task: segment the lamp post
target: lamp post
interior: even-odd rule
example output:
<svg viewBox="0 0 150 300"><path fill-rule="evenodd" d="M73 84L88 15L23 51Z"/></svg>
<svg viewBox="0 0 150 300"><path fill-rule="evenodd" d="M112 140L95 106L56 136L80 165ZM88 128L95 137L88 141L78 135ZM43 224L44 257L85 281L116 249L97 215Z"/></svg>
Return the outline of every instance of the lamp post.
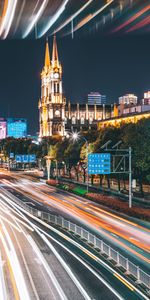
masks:
<svg viewBox="0 0 150 300"><path fill-rule="evenodd" d="M48 156L45 156L46 161L47 173L47 180L50 180L50 174L51 164L51 160L52 160L51 156L47 155Z"/></svg>
<svg viewBox="0 0 150 300"><path fill-rule="evenodd" d="M78 132L74 132L70 135L72 135L72 139L75 141L80 140L78 139L83 139L84 140L86 145L86 149L87 163L87 192L88 194L89 186L89 181L88 166L88 157L89 151L88 153L89 145L88 140L83 136L81 136Z"/></svg>

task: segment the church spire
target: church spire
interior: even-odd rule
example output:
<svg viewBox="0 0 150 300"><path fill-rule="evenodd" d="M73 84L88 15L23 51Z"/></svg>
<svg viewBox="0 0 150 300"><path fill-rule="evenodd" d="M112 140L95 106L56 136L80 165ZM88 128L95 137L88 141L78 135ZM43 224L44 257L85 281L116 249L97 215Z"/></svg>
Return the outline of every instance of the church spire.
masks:
<svg viewBox="0 0 150 300"><path fill-rule="evenodd" d="M56 39L56 35L54 35L53 42L53 48L52 57L52 61L53 65L54 65L58 67L59 63L58 55L57 44Z"/></svg>
<svg viewBox="0 0 150 300"><path fill-rule="evenodd" d="M49 50L48 39L46 39L46 44L45 57L45 67L46 69L50 67L50 54Z"/></svg>

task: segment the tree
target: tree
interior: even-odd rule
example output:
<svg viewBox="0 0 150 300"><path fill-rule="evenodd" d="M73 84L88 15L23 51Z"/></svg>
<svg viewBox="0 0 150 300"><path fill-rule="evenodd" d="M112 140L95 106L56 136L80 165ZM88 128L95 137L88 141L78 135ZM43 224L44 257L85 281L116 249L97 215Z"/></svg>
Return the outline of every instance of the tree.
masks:
<svg viewBox="0 0 150 300"><path fill-rule="evenodd" d="M64 159L66 163L69 173L71 179L71 170L73 166L74 168L76 173L77 179L78 181L78 168L77 163L79 162L80 156L80 143L70 143L64 153Z"/></svg>
<svg viewBox="0 0 150 300"><path fill-rule="evenodd" d="M150 172L150 119L143 119L138 122L138 123L134 124L130 124L124 128L122 128L123 132L122 133L122 139L124 143L124 147L132 147L132 164L133 176L139 181L141 194L143 195L143 180L145 180Z"/></svg>

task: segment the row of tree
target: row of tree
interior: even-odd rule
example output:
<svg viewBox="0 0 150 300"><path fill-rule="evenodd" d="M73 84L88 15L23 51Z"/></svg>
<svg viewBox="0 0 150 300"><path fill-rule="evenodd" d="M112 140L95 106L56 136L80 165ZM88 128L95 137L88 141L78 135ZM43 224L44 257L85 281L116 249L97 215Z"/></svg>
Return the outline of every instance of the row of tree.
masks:
<svg viewBox="0 0 150 300"><path fill-rule="evenodd" d="M99 131L90 131L83 133L75 143L70 139L65 138L63 139L46 138L38 145L33 143L32 140L26 139L20 139L18 140L9 138L1 141L0 145L1 149L6 157L12 152L15 154L20 154L33 153L37 155L37 158L43 159L43 166L45 162L44 158L48 153L53 160L53 161L57 160L59 169L63 168L64 164L65 164L67 170L70 175L73 168L76 175L78 181L79 167L83 172L84 181L85 181L86 171L86 165L87 153L86 144L84 139L82 139L82 135L88 140L89 146L88 152L95 152L97 153L102 152L101 146L107 142L108 140L112 140L112 145L116 144L119 140L123 141L119 148L125 148L132 147L132 171L133 177L139 182L141 193L143 193L143 183L150 183L150 119L143 119L136 123L123 124L119 127L115 127L111 126L109 127L103 128ZM109 188L109 180L111 176L116 177L119 186L120 179L119 175L113 175L107 176L108 186ZM102 185L103 180L103 176L100 176L100 184ZM123 176L124 182L128 177Z"/></svg>

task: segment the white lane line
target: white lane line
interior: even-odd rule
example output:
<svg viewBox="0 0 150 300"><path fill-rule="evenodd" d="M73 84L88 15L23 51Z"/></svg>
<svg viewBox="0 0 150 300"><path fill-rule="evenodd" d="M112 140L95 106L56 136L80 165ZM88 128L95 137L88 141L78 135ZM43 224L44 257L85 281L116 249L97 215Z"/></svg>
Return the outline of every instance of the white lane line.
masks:
<svg viewBox="0 0 150 300"><path fill-rule="evenodd" d="M41 236L45 242L57 258L72 280L82 295L83 295L84 299L89 300L91 300L91 298L90 298L85 290L75 276L72 271L66 263L59 254L53 246L48 240L45 236L45 235L42 234Z"/></svg>

